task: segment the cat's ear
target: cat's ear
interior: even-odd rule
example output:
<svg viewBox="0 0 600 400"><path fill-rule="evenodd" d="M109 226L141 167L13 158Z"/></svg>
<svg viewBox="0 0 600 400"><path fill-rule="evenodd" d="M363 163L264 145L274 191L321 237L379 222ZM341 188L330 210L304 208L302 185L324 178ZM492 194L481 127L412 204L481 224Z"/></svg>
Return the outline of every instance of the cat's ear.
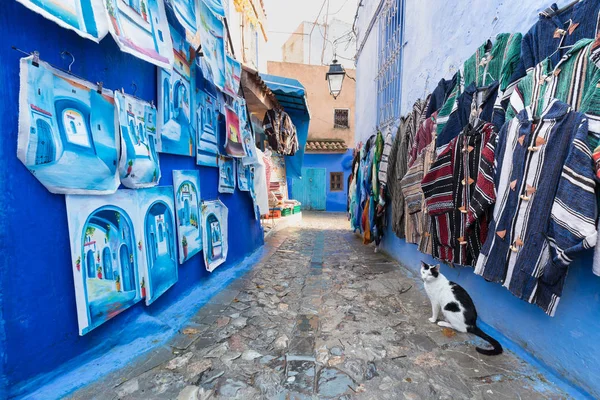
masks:
<svg viewBox="0 0 600 400"><path fill-rule="evenodd" d="M437 264L433 266L430 268L433 270L435 270L439 272L440 268L440 264Z"/></svg>
<svg viewBox="0 0 600 400"><path fill-rule="evenodd" d="M421 268L426 269L426 270L429 269L429 265L422 261L421 262Z"/></svg>

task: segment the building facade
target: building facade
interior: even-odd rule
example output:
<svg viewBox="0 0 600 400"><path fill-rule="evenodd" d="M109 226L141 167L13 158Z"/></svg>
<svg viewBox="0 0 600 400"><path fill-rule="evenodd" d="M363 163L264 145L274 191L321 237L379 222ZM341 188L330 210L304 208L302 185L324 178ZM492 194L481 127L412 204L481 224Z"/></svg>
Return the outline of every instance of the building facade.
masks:
<svg viewBox="0 0 600 400"><path fill-rule="evenodd" d="M267 18L263 2L262 0L228 0L229 10L228 24L233 44L233 49L238 61L255 70L262 72L266 72L266 58L261 56L264 52L268 38L267 33Z"/></svg>
<svg viewBox="0 0 600 400"><path fill-rule="evenodd" d="M379 129L383 131L391 127L394 135L400 117L407 114L416 100L429 94L442 78L449 79L482 43L500 33L526 32L539 18L538 13L550 6L549 2L538 0L525 3L514 0L496 2L492 5L470 0L458 2L406 0L361 1L356 20L357 40L357 66L356 109L361 111L355 117L356 141L364 141ZM471 268L452 268L442 265L442 272L467 290L475 302L481 321L500 332L513 343L512 350L534 357L554 372L593 397L600 397L600 384L594 375L600 368L600 355L595 338L600 318L600 279L592 275L592 251L588 250L571 265L560 306L553 319L535 306L519 300L501 286L486 282L483 278L474 274ZM416 271L422 261L436 263L431 257L419 253L416 247L396 237L389 224L381 244L382 249ZM564 0L559 6L569 4Z"/></svg>
<svg viewBox="0 0 600 400"><path fill-rule="evenodd" d="M354 100L355 84L353 80L355 74L354 70L346 69L348 76L344 79L343 88L339 97L335 100L330 94L325 75L329 67L325 66L296 63L268 61L269 74L295 78L304 86L311 117L307 143L305 150L302 179L293 179L290 185L290 196L302 203L304 209L334 211L346 211L347 180L350 173L352 153L354 146Z"/></svg>

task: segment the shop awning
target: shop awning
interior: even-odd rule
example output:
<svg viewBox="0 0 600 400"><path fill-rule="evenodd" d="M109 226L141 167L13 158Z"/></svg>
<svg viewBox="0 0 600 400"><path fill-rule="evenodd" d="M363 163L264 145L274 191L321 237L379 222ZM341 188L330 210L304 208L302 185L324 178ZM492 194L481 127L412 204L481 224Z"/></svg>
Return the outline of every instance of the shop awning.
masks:
<svg viewBox="0 0 600 400"><path fill-rule="evenodd" d="M299 143L299 149L294 156L285 156L286 164L287 178L302 178L301 174L310 120L310 113L306 96L306 91L303 85L296 79L260 73L262 79L268 87L275 95L279 103L291 118L295 126Z"/></svg>

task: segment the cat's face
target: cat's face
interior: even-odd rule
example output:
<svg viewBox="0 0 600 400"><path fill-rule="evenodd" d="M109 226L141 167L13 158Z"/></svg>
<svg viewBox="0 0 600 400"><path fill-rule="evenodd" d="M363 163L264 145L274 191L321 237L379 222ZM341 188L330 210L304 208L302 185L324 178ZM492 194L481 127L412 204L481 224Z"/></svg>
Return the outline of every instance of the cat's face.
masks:
<svg viewBox="0 0 600 400"><path fill-rule="evenodd" d="M431 265L424 262L422 262L421 265L421 269L420 271L423 281L428 282L435 280L439 275L439 264L437 265Z"/></svg>

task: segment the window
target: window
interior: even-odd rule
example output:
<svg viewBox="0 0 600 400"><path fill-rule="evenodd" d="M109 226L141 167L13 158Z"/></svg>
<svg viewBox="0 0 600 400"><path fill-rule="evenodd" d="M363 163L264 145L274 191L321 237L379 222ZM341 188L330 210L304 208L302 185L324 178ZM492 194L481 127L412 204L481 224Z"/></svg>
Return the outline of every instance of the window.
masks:
<svg viewBox="0 0 600 400"><path fill-rule="evenodd" d="M343 191L344 189L344 183L343 185L344 178L344 174L341 172L331 172L330 175L330 191Z"/></svg>
<svg viewBox="0 0 600 400"><path fill-rule="evenodd" d="M349 109L334 109L334 128L341 128L345 129L349 128Z"/></svg>
<svg viewBox="0 0 600 400"><path fill-rule="evenodd" d="M377 123L380 128L391 123L400 118L401 76L401 72L403 49L404 0L387 0L378 18L379 29L378 48L378 73L376 78L378 95L377 100Z"/></svg>

